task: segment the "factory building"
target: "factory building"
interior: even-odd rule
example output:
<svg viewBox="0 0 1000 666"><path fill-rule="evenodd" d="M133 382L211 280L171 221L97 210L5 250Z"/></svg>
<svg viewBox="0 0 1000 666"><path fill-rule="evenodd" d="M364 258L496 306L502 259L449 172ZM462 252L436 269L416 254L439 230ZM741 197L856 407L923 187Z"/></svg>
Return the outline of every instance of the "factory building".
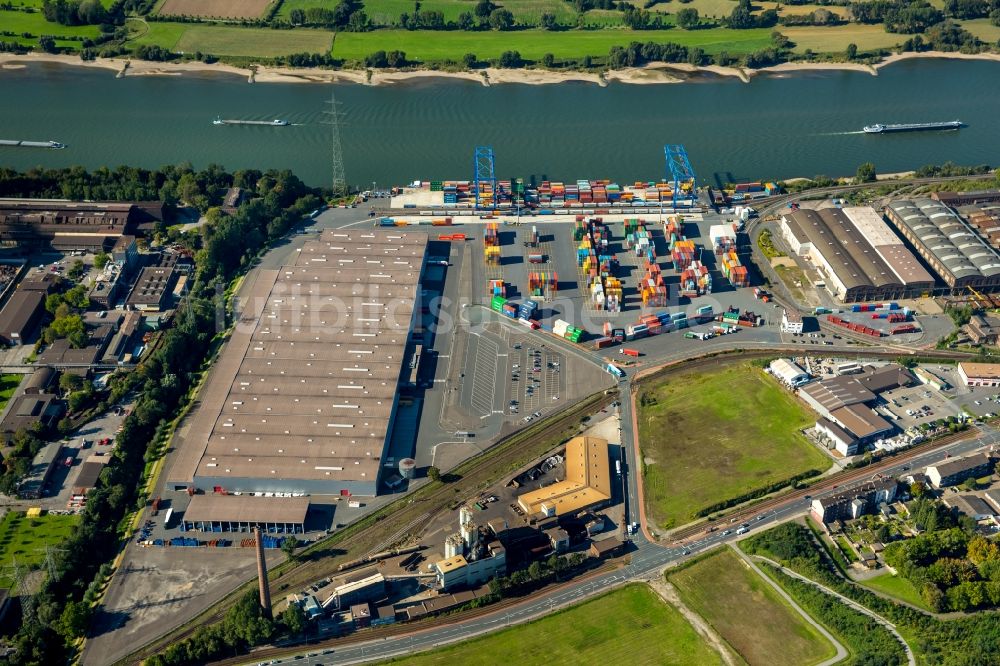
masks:
<svg viewBox="0 0 1000 666"><path fill-rule="evenodd" d="M770 364L768 369L771 374L784 384L790 387L796 387L802 385L810 380L810 375L804 371L801 367L787 359L780 358L775 360Z"/></svg>
<svg viewBox="0 0 1000 666"><path fill-rule="evenodd" d="M181 527L182 531L197 530L207 532L250 532L258 526L262 532L281 533L303 533L309 502L307 497L283 498L205 494L197 494L192 497L189 505L184 512Z"/></svg>
<svg viewBox="0 0 1000 666"><path fill-rule="evenodd" d="M149 211L133 203L107 202L82 202L63 200L33 199L14 199L2 198L0 202L0 246L38 249L50 246L56 249L67 250L86 249L98 251L112 247L120 236L129 232L150 218Z"/></svg>
<svg viewBox="0 0 1000 666"><path fill-rule="evenodd" d="M913 245L924 260L939 274L946 285L954 290L963 290L969 286L982 290L993 290L1000 286L1000 254L978 235L964 220L945 204L926 198L894 201L885 208L886 216L905 238Z"/></svg>
<svg viewBox="0 0 1000 666"><path fill-rule="evenodd" d="M530 517L548 517L570 515L583 510L597 508L609 502L612 496L610 481L608 441L603 439L583 436L571 439L566 445L565 464L566 479L548 486L521 495L518 499L519 506Z"/></svg>
<svg viewBox="0 0 1000 666"><path fill-rule="evenodd" d="M993 203L1000 202L1000 190L982 190L984 191L960 192L935 192L931 194L931 198L944 204L951 207L986 203Z"/></svg>
<svg viewBox="0 0 1000 666"><path fill-rule="evenodd" d="M973 387L993 387L1000 386L1000 364L986 363L960 362L958 365L958 374L966 386Z"/></svg>
<svg viewBox="0 0 1000 666"><path fill-rule="evenodd" d="M445 558L432 564L431 569L436 574L438 584L444 591L459 586L472 587L499 575L505 575L507 570L506 549L497 540L490 541L487 530L475 524L473 520L473 510L468 506L462 506L459 513L460 532L448 536L445 543Z"/></svg>
<svg viewBox="0 0 1000 666"><path fill-rule="evenodd" d="M300 493L308 495L375 495L398 404L398 388L410 330L420 308L415 308L428 235L399 230L324 230L319 240L306 242L290 264L274 270L259 270L250 289L249 303L213 371L167 481L173 488L195 484L197 488L222 491Z"/></svg>
<svg viewBox="0 0 1000 666"><path fill-rule="evenodd" d="M876 212L869 208L857 207L853 208L812 210L800 209L783 214L781 224L782 236L797 255L805 257L823 273L827 285L833 295L845 302L902 298L922 295L933 287L934 279L884 222Z"/></svg>

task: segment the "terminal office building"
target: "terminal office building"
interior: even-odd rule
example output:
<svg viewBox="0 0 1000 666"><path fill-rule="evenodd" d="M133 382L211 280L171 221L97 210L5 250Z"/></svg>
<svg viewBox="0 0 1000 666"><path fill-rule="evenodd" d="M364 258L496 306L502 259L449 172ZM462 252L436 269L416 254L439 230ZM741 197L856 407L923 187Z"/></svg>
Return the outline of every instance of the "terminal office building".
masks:
<svg viewBox="0 0 1000 666"><path fill-rule="evenodd" d="M882 300L921 296L933 288L934 278L873 209L865 207L849 207L844 209L796 210L782 216L781 227L782 235L795 253L808 258L825 276L829 291L840 300L847 302Z"/></svg>
<svg viewBox="0 0 1000 666"><path fill-rule="evenodd" d="M249 304L214 368L167 480L173 489L192 486L207 493L287 493L311 495L376 495L383 467L397 468L385 459L398 404L398 389L411 328L420 310L415 306L427 242L427 234L353 229L324 231L319 240L307 241L291 263L276 270L258 270L250 287Z"/></svg>

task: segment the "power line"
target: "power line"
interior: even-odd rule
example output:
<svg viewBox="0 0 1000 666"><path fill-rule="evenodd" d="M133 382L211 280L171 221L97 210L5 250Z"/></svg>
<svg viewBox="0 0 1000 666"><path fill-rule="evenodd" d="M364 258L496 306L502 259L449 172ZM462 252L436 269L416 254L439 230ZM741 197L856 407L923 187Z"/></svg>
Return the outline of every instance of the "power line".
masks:
<svg viewBox="0 0 1000 666"><path fill-rule="evenodd" d="M331 89L331 100L325 103L331 108L322 112L330 118L323 123L331 125L331 158L332 186L334 197L347 196L347 186L342 151L340 133L340 117L338 103L335 98L335 94Z"/></svg>

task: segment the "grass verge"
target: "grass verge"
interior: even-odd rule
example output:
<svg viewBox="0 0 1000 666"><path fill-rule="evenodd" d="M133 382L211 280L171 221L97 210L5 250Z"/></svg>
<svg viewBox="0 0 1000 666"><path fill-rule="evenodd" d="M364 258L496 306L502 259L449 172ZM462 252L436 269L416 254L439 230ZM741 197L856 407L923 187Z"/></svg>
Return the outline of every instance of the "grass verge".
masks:
<svg viewBox="0 0 1000 666"><path fill-rule="evenodd" d="M711 650L677 610L666 604L646 585L633 584L535 621L445 648L389 662L406 666L425 666L433 664L458 663L468 666L514 663L523 664L598 664L611 663L627 654L629 661L636 664L722 664L719 655Z"/></svg>
<svg viewBox="0 0 1000 666"><path fill-rule="evenodd" d="M799 666L823 661L836 653L834 647L778 595L776 591L728 549L722 549L668 574L668 578L677 588L685 604L704 618L741 657L751 664L768 664L772 666Z"/></svg>
<svg viewBox="0 0 1000 666"><path fill-rule="evenodd" d="M756 364L734 362L710 372L696 371L682 372L644 386L638 400L639 436L643 453L647 510L659 526L669 528L695 518L699 510L813 469L826 469L829 465L826 457L797 432L812 423L809 413Z"/></svg>

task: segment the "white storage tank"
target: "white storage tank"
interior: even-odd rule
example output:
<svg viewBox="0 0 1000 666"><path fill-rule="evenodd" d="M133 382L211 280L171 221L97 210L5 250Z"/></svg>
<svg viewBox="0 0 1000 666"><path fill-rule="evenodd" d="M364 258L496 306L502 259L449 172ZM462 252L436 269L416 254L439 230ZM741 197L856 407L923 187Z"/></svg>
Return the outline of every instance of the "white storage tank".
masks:
<svg viewBox="0 0 1000 666"><path fill-rule="evenodd" d="M416 461L411 458L402 458L399 463L399 474L405 479L411 480L415 478L416 470Z"/></svg>

